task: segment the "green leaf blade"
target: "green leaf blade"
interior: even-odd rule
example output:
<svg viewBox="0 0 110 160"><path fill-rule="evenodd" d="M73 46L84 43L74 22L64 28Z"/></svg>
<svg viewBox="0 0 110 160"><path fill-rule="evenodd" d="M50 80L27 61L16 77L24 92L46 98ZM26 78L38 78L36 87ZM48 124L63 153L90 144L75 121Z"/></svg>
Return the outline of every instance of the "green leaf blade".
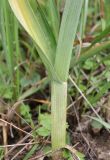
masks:
<svg viewBox="0 0 110 160"><path fill-rule="evenodd" d="M42 17L41 13L39 11L35 13L34 14L34 10L31 6L29 2L30 1L24 0L9 0L10 5L14 13L19 21L25 29L35 42L42 52L44 54L48 57L49 61L50 64L54 63L54 54L56 49L56 45L55 40L50 31L49 30L47 25ZM36 6L37 8L37 3Z"/></svg>
<svg viewBox="0 0 110 160"><path fill-rule="evenodd" d="M79 20L80 15L83 2L82 0L68 0L70 1L66 1L66 3L64 11L61 25L60 30L58 44L56 53L55 66L56 71L58 74L58 75L62 81L66 81L68 77L68 74L70 62L72 51L73 43L76 33Z"/></svg>

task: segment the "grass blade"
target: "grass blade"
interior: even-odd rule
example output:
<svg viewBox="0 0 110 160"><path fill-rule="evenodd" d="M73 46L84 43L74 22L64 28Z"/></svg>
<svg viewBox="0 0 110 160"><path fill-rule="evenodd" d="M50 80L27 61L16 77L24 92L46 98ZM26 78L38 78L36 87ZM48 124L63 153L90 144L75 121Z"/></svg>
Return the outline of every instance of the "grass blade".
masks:
<svg viewBox="0 0 110 160"><path fill-rule="evenodd" d="M43 2L39 0L38 2L39 6L39 8L41 8L44 13L43 17L44 16L46 18L49 25L54 35L56 41L57 43L58 38L59 28L60 20L58 12L56 2L55 4L55 0L48 0L43 3L41 3Z"/></svg>
<svg viewBox="0 0 110 160"><path fill-rule="evenodd" d="M75 60L75 62L73 58L73 62L74 61L72 65L73 65L83 62L89 58L97 54L106 49L110 48L110 41L105 41L107 42L104 42L100 44L97 46L98 45L94 46L88 50L82 53L78 60Z"/></svg>
<svg viewBox="0 0 110 160"><path fill-rule="evenodd" d="M98 122L103 125L106 129L110 129L110 124L106 122L102 119L96 117L90 116L86 116Z"/></svg>
<svg viewBox="0 0 110 160"><path fill-rule="evenodd" d="M58 75L62 81L66 81L68 77L68 74L70 62L72 52L73 42L73 41L75 37L79 20L80 15L83 2L82 0L68 0L70 1L66 1L65 7L61 24L59 36L57 49L56 53L55 66L56 71L58 74ZM62 60L62 64L61 62Z"/></svg>
<svg viewBox="0 0 110 160"><path fill-rule="evenodd" d="M57 7L55 3L55 0L48 0L46 8L47 13L49 18L48 18L50 22L50 25L54 34L54 36L56 40L56 43L58 39L59 27L60 21L59 23L59 18L57 10Z"/></svg>
<svg viewBox="0 0 110 160"><path fill-rule="evenodd" d="M10 5L16 16L22 25L36 43L38 47L42 50L43 54L47 54L44 56L47 56L50 62L53 63L54 61L54 55L56 46L54 38L51 33L48 29L46 24L44 22L40 13L39 12L35 13L30 4L29 1L25 0L18 0L20 1L14 0L9 0Z"/></svg>
<svg viewBox="0 0 110 160"><path fill-rule="evenodd" d="M109 35L110 31L110 27L109 25L106 29L105 27L105 31L104 29L100 34L96 36L92 42L91 46L90 47L97 43L108 35Z"/></svg>
<svg viewBox="0 0 110 160"><path fill-rule="evenodd" d="M11 33L11 32L13 29L10 24L14 22L11 22L14 18L11 12L8 4L6 0L2 0L2 4L1 15L0 14L1 18L1 32L3 39L3 46L5 51L6 59L8 67L8 69L12 79L14 78L12 78L13 76L13 67L14 69L13 65L14 67L13 54L12 56L13 50L13 37Z"/></svg>

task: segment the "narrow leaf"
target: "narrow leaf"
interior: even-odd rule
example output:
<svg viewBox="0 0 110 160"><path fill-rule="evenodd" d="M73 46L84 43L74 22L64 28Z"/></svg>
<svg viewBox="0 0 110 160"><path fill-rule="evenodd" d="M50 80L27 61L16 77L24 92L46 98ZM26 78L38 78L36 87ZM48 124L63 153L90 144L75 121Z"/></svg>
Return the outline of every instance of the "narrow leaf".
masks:
<svg viewBox="0 0 110 160"><path fill-rule="evenodd" d="M57 72L59 77L64 81L66 81L68 77L68 74L70 62L72 51L73 43L76 33L79 20L80 15L83 2L83 0L68 0L70 1L66 1L65 7L61 24L59 36L57 49L56 54L55 66L56 72Z"/></svg>
<svg viewBox="0 0 110 160"><path fill-rule="evenodd" d="M42 18L41 14L38 11L35 15L34 12L30 5L29 1L25 0L9 0L10 5L16 16L22 25L25 29L30 35L40 49L42 50L43 54L46 54L50 62L53 63L54 61L54 57L53 53L55 53L55 49L56 47L54 38L51 33L48 29Z"/></svg>
<svg viewBox="0 0 110 160"><path fill-rule="evenodd" d="M103 125L106 129L110 129L110 124L101 119L100 119L96 117L88 116L89 117L94 120L98 122Z"/></svg>
<svg viewBox="0 0 110 160"><path fill-rule="evenodd" d="M54 79L55 81L56 79L58 80L55 70L53 66L55 59L56 43L53 35L49 29L48 27L48 23L45 22L47 21L43 18L42 14L38 8L37 9L35 13L34 14L34 9L32 9L32 7L29 2L30 1L24 0L9 0L10 5L16 16L22 25L32 38L34 41L36 45L37 50L42 60L48 71L50 77ZM38 7L37 3L36 2L36 7Z"/></svg>
<svg viewBox="0 0 110 160"><path fill-rule="evenodd" d="M98 54L102 51L106 49L110 48L110 41L106 41L106 42L101 43L98 45L92 47L88 50L80 54L82 55L78 58L80 59L75 59L75 56L74 59L72 60L73 64L73 65L83 62L89 58L94 56L94 55Z"/></svg>

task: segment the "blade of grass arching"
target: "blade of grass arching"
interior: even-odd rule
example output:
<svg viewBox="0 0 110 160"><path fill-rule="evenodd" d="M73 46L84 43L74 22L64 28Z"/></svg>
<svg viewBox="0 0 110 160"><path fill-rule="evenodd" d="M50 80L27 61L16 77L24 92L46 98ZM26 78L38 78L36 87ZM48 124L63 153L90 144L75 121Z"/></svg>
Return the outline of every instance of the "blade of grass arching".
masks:
<svg viewBox="0 0 110 160"><path fill-rule="evenodd" d="M76 33L78 25L80 15L83 2L83 0L69 0L68 2L67 0L65 6L62 20L60 29L58 43L56 52L55 67L56 71L58 75L62 81L67 81L69 68L70 62L72 51L73 43Z"/></svg>
<svg viewBox="0 0 110 160"><path fill-rule="evenodd" d="M90 51L90 47L91 49L96 43L100 43L98 42L104 39L102 38L107 38L108 34L109 36L110 31L110 27L109 25L106 29L105 27L105 31L104 29L100 34L93 38L95 39L91 42L91 44L87 49L86 47L85 51L86 53L89 49Z"/></svg>
<svg viewBox="0 0 110 160"><path fill-rule="evenodd" d="M95 55L100 53L102 51L106 49L110 48L110 41L106 41L108 42L104 42L100 44L99 43L97 47L97 45L91 48L85 52L81 53L81 54L78 60L77 59L76 61L74 56L73 63L72 65L76 65L81 63L82 62L83 62L89 58Z"/></svg>
<svg viewBox="0 0 110 160"><path fill-rule="evenodd" d="M54 56L56 46L54 38L51 33L50 31L49 33L47 26L44 22L40 13L39 12L34 13L34 11L30 5L29 1L25 0L9 0L10 5L16 16L22 25L36 43L37 45L45 56L48 57L50 63L53 63L55 54Z"/></svg>
<svg viewBox="0 0 110 160"><path fill-rule="evenodd" d="M110 131L110 124L106 122L102 119L96 117L90 116L86 116L98 122L104 126L107 130L109 129Z"/></svg>
<svg viewBox="0 0 110 160"><path fill-rule="evenodd" d="M108 35L109 35L110 31L110 26L109 26L104 30L100 33L100 34L96 36L92 42L91 46L89 47L93 47L92 46L100 41Z"/></svg>

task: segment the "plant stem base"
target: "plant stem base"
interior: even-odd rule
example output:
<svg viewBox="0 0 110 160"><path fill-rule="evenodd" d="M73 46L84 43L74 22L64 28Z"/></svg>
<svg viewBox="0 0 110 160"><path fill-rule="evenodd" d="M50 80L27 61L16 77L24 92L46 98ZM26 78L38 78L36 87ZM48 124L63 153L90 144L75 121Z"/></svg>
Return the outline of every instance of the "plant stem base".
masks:
<svg viewBox="0 0 110 160"><path fill-rule="evenodd" d="M51 135L52 145L53 152L55 150L57 150L64 147L66 143L66 114L67 98L67 83L65 82L61 83L55 82L57 81L52 81L51 86L51 90L52 88L51 92L52 96L51 97L51 101L52 105L51 105L52 121L52 131Z"/></svg>

